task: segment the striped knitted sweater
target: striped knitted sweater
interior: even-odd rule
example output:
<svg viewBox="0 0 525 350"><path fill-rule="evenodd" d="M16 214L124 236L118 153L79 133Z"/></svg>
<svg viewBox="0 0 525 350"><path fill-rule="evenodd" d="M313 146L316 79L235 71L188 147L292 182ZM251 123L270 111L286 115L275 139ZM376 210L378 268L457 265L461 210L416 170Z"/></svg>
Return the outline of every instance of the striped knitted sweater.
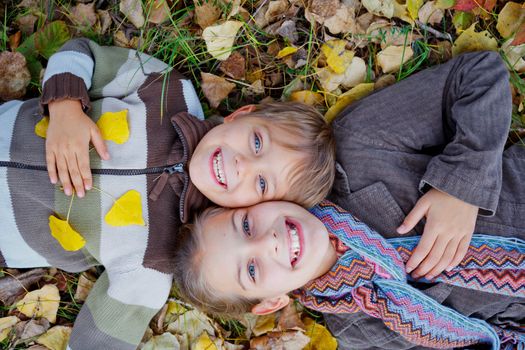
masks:
<svg viewBox="0 0 525 350"><path fill-rule="evenodd" d="M100 46L86 39L77 39L69 42L56 54L50 58L44 78L42 107L37 99L25 101L10 101L0 106L0 194L2 231L0 235L0 265L19 268L53 266L72 272L82 271L94 265L103 265L105 270L96 283L75 322L69 345L70 349L136 349L150 320L166 301L172 282L173 259L172 254L178 228L194 210L204 207L207 199L191 184L187 171L187 163L199 140L214 125L203 120L203 112L191 82L155 58L126 49ZM86 239L86 247L74 252L66 252L50 234L47 217L54 215L65 219L71 199L49 181L45 165L45 140L35 135L34 126L41 118L47 102L65 97L80 99L88 115L95 121L105 112L127 109L130 137L124 145L106 141L111 157L110 161L102 161L95 152L90 152L94 186L102 191L90 190L83 199L75 199L68 222ZM116 198L132 189L140 192L145 226L112 227L102 219L114 203L104 192Z"/></svg>

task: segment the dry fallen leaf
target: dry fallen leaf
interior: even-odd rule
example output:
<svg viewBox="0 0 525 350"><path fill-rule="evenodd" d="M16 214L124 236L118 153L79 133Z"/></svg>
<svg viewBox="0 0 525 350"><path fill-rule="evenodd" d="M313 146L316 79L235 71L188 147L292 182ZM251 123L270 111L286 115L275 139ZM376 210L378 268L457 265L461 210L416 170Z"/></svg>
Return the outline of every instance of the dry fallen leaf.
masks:
<svg viewBox="0 0 525 350"><path fill-rule="evenodd" d="M112 24L112 20L108 10L97 10L96 12L99 19L95 27L95 31L99 34L104 35Z"/></svg>
<svg viewBox="0 0 525 350"><path fill-rule="evenodd" d="M337 350L337 341L325 327L317 323L309 317L304 320L305 329L305 333L310 339L310 341L304 349L305 350L316 350L320 349L327 350Z"/></svg>
<svg viewBox="0 0 525 350"><path fill-rule="evenodd" d="M406 4L408 12L411 18L415 20L416 19L418 18L419 9L420 9L424 2L424 0L407 0Z"/></svg>
<svg viewBox="0 0 525 350"><path fill-rule="evenodd" d="M319 93L308 90L304 90L300 91L296 91L291 93L290 97L290 101L300 102L308 105L312 105L313 106L322 104L324 100L323 96Z"/></svg>
<svg viewBox="0 0 525 350"><path fill-rule="evenodd" d="M23 97L26 93L26 89L31 80L31 76L26 64L26 59L21 53L5 51L0 54L0 78L0 100L10 100Z"/></svg>
<svg viewBox="0 0 525 350"><path fill-rule="evenodd" d="M191 347L192 350L218 350L217 346L215 344L210 338L209 334L205 331L195 340Z"/></svg>
<svg viewBox="0 0 525 350"><path fill-rule="evenodd" d="M455 4L453 7L453 9L461 11L466 12L479 8L481 8L488 12L491 12L494 7L496 3L496 0L456 0Z"/></svg>
<svg viewBox="0 0 525 350"><path fill-rule="evenodd" d="M230 55L227 60L221 62L219 69L226 75L234 79L245 79L245 58L239 53L236 51Z"/></svg>
<svg viewBox="0 0 525 350"><path fill-rule="evenodd" d="M224 100L228 95L235 87L235 84L227 81L224 78L208 73L201 72L202 83L201 87L212 108L217 108L222 100Z"/></svg>
<svg viewBox="0 0 525 350"><path fill-rule="evenodd" d="M514 70L521 73L525 72L525 59L524 61L525 53L525 44L518 45L514 46L512 44L512 37L502 44L501 50L507 58L506 63L510 69Z"/></svg>
<svg viewBox="0 0 525 350"><path fill-rule="evenodd" d="M298 51L298 48L296 47L289 46L282 49L277 53L276 58L283 58L289 55L293 54Z"/></svg>
<svg viewBox="0 0 525 350"><path fill-rule="evenodd" d="M160 335L151 337L143 346L140 350L179 350L181 347L179 342L176 336L167 332Z"/></svg>
<svg viewBox="0 0 525 350"><path fill-rule="evenodd" d="M413 51L410 46L390 46L385 49L379 52L376 57L379 65L380 65L384 73L389 73L398 71L401 65L407 62L413 55Z"/></svg>
<svg viewBox="0 0 525 350"><path fill-rule="evenodd" d="M78 280L77 288L75 292L74 299L77 301L85 301L88 295L96 281L96 280L97 279L87 272L82 272Z"/></svg>
<svg viewBox="0 0 525 350"><path fill-rule="evenodd" d="M40 281L47 273L46 269L38 268L40 269L32 269L23 273L15 275L7 275L0 279L0 301L6 305L11 305L23 295L27 290L30 286Z"/></svg>
<svg viewBox="0 0 525 350"><path fill-rule="evenodd" d="M344 40L331 40L323 44L321 48L322 53L326 56L326 61L329 67L337 74L341 74L345 72L350 65L354 56L354 52L347 50L346 49L347 42Z"/></svg>
<svg viewBox="0 0 525 350"><path fill-rule="evenodd" d="M7 338L9 334L12 330L14 325L20 321L19 317L13 316L10 316L6 317L0 318L0 342L1 342Z"/></svg>
<svg viewBox="0 0 525 350"><path fill-rule="evenodd" d="M62 220L52 215L49 218L49 225L52 236L57 240L64 250L69 251L76 251L80 249L85 246L85 239L76 231L72 227L66 220Z"/></svg>
<svg viewBox="0 0 525 350"><path fill-rule="evenodd" d="M54 285L47 284L40 289L32 291L26 294L23 299L16 304L18 311L31 318L40 318L42 317L46 319L51 323L55 323L59 305L60 297L58 288Z"/></svg>
<svg viewBox="0 0 525 350"><path fill-rule="evenodd" d="M499 14L497 23L496 28L500 34L503 38L507 38L513 35L525 21L525 8L521 4L513 2L507 2Z"/></svg>
<svg viewBox="0 0 525 350"><path fill-rule="evenodd" d="M475 29L475 24L472 24L469 28L462 32L456 40L452 48L452 53L454 57L462 53L469 52L487 50L498 51L498 44L495 38L493 38L489 32L485 30L486 31L476 32Z"/></svg>
<svg viewBox="0 0 525 350"><path fill-rule="evenodd" d="M287 11L290 5L289 6L288 0L275 0L273 1L269 1L268 8L265 13L265 17L267 22L272 23L280 19L283 14Z"/></svg>
<svg viewBox="0 0 525 350"><path fill-rule="evenodd" d="M145 21L144 15L143 13L142 4L141 0L120 0L119 9L126 17L136 28L140 28L144 25Z"/></svg>
<svg viewBox="0 0 525 350"><path fill-rule="evenodd" d="M330 0L318 0L312 2L312 5L309 10L308 7L305 11L305 17L310 21L315 21L323 25L333 34L346 33L350 32L352 33L356 31L355 8L352 4L347 4L348 1Z"/></svg>
<svg viewBox="0 0 525 350"><path fill-rule="evenodd" d="M270 313L272 314L262 315L257 317L256 320L254 327L252 329L253 335L258 336L264 334L271 331L275 328L275 322L276 314L274 313Z"/></svg>
<svg viewBox="0 0 525 350"><path fill-rule="evenodd" d="M441 9L436 7L435 1L428 1L419 9L418 16L420 21L425 24L436 24L441 23L445 12Z"/></svg>
<svg viewBox="0 0 525 350"><path fill-rule="evenodd" d="M363 0L362 3L367 10L375 15L384 17L388 18L392 18L394 16L394 12L395 8L394 5L395 0Z"/></svg>
<svg viewBox="0 0 525 350"><path fill-rule="evenodd" d="M68 342L72 329L71 327L61 326L54 326L48 330L36 340L37 343L45 346L51 350L66 350Z"/></svg>
<svg viewBox="0 0 525 350"><path fill-rule="evenodd" d="M92 4L87 4L79 3L72 8L69 17L73 24L83 27L93 27L97 21L97 17L95 11L95 2L91 3Z"/></svg>
<svg viewBox="0 0 525 350"><path fill-rule="evenodd" d="M44 333L50 328L50 322L45 318L40 318L38 319L32 319L28 321L24 321L20 322L15 325L16 338L20 341L24 341L28 339L31 339Z"/></svg>
<svg viewBox="0 0 525 350"><path fill-rule="evenodd" d="M203 313L196 310L191 310L179 316L175 321L170 323L167 328L167 331L171 333L177 333L186 335L189 339L190 342L192 342L200 336L203 332L207 332L209 334L215 334L215 331L211 323L209 318Z"/></svg>
<svg viewBox="0 0 525 350"><path fill-rule="evenodd" d="M221 11L219 7L215 5L214 1L206 0L200 1L194 0L195 6L195 22L203 29L216 23L218 19L219 19L221 15Z"/></svg>
<svg viewBox="0 0 525 350"><path fill-rule="evenodd" d="M167 0L148 0L146 6L149 13L148 18L148 22L156 24L160 24L166 21L170 18L171 14L168 2Z"/></svg>
<svg viewBox="0 0 525 350"><path fill-rule="evenodd" d="M374 83L363 83L358 85L350 90L339 96L336 103L328 109L328 110L325 114L325 120L329 123L347 106L356 101L368 95L373 91L374 87Z"/></svg>
<svg viewBox="0 0 525 350"><path fill-rule="evenodd" d="M106 112L102 114L96 124L100 130L103 139L106 140L112 141L118 144L122 144L128 141L129 137L129 128L127 120L128 109L125 109L120 111L114 112Z"/></svg>
<svg viewBox="0 0 525 350"><path fill-rule="evenodd" d="M215 58L219 60L226 60L232 52L232 47L238 31L242 26L242 22L238 21L227 21L224 23L219 25L209 26L204 29L202 36L206 43L207 51Z"/></svg>
<svg viewBox="0 0 525 350"><path fill-rule="evenodd" d="M304 330L305 327L300 317L300 313L298 312L294 302L292 300L286 307L281 310L278 323L278 329L283 330L292 330L290 329L299 330Z"/></svg>
<svg viewBox="0 0 525 350"><path fill-rule="evenodd" d="M36 21L38 20L38 17L32 14L26 14L28 15L21 16L17 18L16 22L21 32L28 36L32 34L33 34Z"/></svg>
<svg viewBox="0 0 525 350"><path fill-rule="evenodd" d="M35 125L35 129L34 130L36 135L42 138L46 138L48 126L49 126L49 117L45 116Z"/></svg>
<svg viewBox="0 0 525 350"><path fill-rule="evenodd" d="M516 33L514 37L514 39L511 43L511 45L520 45L525 43L525 22L523 23L522 23L520 27Z"/></svg>
<svg viewBox="0 0 525 350"><path fill-rule="evenodd" d="M324 90L325 91L330 92L336 90L341 85L346 88L350 88L364 82L366 75L366 63L359 57L354 57L350 65L343 74L335 74L329 67L319 68L315 70L319 81Z"/></svg>
<svg viewBox="0 0 525 350"><path fill-rule="evenodd" d="M265 335L258 337L250 339L250 349L255 350L268 350L273 349L292 350L296 350L303 349L309 342L309 338L301 331L287 331L285 332L271 332Z"/></svg>
<svg viewBox="0 0 525 350"><path fill-rule="evenodd" d="M135 190L128 191L115 201L111 208L105 216L104 221L111 226L120 226L139 225L144 226L145 224L142 214L142 207L141 196L139 192Z"/></svg>

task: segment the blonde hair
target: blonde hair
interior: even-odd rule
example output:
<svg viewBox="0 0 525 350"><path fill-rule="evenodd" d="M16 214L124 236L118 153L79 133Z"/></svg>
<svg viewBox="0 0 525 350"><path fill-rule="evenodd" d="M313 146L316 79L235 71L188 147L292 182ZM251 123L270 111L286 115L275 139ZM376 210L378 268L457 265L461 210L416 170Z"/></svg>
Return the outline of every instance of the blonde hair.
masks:
<svg viewBox="0 0 525 350"><path fill-rule="evenodd" d="M305 160L295 166L290 178L291 186L285 197L280 199L294 202L306 207L314 206L327 196L333 184L335 175L335 141L332 128L315 108L299 102L267 102L256 105L256 110L246 116L259 118L265 122L270 129L276 127L297 139L298 143L291 143L287 140L272 139L273 141L288 149L299 152L305 155Z"/></svg>
<svg viewBox="0 0 525 350"><path fill-rule="evenodd" d="M204 224L206 220L228 209L220 207L211 207L206 209L203 213L195 217L194 224L186 224L182 226L179 232L178 240L175 251L175 261L174 282L177 288L178 296L183 300L191 304L198 309L214 316L229 318L238 317L247 312L250 312L252 307L261 301L249 299L236 295L225 295L214 290L212 286L206 281L203 271L201 267L203 254L203 247L201 242L201 238L203 234Z"/></svg>

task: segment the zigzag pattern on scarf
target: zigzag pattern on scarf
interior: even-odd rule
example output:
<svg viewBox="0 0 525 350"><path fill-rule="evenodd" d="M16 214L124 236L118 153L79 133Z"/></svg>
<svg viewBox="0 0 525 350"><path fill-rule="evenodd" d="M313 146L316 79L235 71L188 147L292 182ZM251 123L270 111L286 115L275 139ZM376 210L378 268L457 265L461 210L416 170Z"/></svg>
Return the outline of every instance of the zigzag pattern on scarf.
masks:
<svg viewBox="0 0 525 350"><path fill-rule="evenodd" d="M450 308L444 306L408 284L404 264L419 241L419 237L386 239L345 211L328 201L323 202L310 211L324 223L330 233L335 235L349 250L338 249L339 259L329 272L293 293L307 307L323 312L334 313L350 313L362 311L383 321L387 327L403 336L413 343L434 348L450 348L467 346L478 343L487 343L495 350L500 347L500 336L504 341L503 348L507 349L510 343L524 344L524 335L518 330L504 330L477 319L467 317ZM525 242L515 239L478 235L474 235L468 255L459 267L437 277L445 282L464 287L510 295L523 295L525 288Z"/></svg>

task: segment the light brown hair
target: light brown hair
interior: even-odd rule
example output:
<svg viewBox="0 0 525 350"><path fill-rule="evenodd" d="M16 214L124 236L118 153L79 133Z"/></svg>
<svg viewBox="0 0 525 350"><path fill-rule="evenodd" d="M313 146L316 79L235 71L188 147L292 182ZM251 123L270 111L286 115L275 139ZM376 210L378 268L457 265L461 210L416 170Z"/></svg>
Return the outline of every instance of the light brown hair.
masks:
<svg viewBox="0 0 525 350"><path fill-rule="evenodd" d="M288 149L299 152L305 155L305 160L295 166L290 179L291 186L285 197L278 199L291 201L306 207L314 206L327 196L333 184L335 173L335 141L331 127L314 107L298 102L267 102L256 105L256 109L247 116L259 118L265 122L269 128L278 128L297 139L299 143L291 143L287 140L274 139L275 142Z"/></svg>
<svg viewBox="0 0 525 350"><path fill-rule="evenodd" d="M229 318L241 316L243 313L250 312L252 307L260 302L260 300L254 300L235 295L225 295L214 290L205 279L204 272L201 267L202 262L202 258L205 253L201 242L201 238L203 234L203 226L206 220L228 209L220 207L210 207L201 214L196 217L193 224L186 224L181 227L179 234L175 252L175 262L174 281L177 288L178 297L191 304L198 309L214 316Z"/></svg>

